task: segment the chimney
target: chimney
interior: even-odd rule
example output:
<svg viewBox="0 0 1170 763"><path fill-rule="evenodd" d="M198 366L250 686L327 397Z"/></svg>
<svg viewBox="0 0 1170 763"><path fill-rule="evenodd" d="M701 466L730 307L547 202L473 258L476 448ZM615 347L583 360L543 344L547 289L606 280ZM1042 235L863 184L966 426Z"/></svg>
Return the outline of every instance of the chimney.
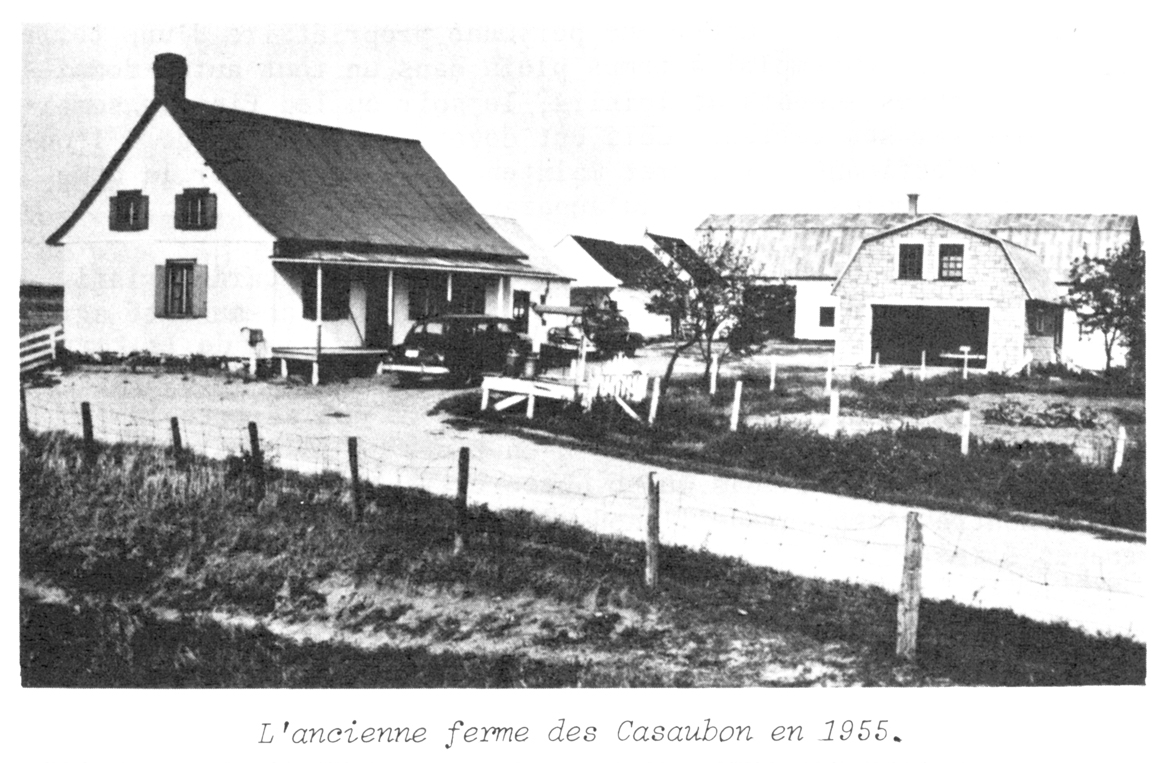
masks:
<svg viewBox="0 0 1170 763"><path fill-rule="evenodd" d="M908 203L909 208L908 210L910 215L916 217L918 216L918 194L908 194Z"/></svg>
<svg viewBox="0 0 1170 763"><path fill-rule="evenodd" d="M155 56L153 67L155 78L155 98L164 102L181 101L185 99L185 89L187 69L186 59L180 55L172 53L163 53Z"/></svg>

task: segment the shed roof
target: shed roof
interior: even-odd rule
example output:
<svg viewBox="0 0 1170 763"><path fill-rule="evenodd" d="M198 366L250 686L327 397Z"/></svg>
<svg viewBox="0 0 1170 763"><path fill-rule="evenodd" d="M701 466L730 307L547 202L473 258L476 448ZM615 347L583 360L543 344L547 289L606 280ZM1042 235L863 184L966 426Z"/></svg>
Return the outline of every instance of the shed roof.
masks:
<svg viewBox="0 0 1170 763"><path fill-rule="evenodd" d="M47 240L56 245L91 204L158 110L165 107L210 167L251 216L278 240L340 245L355 244L434 252L468 253L514 259L524 256L487 223L417 141L373 134L247 112L180 99L153 102L71 218Z"/></svg>
<svg viewBox="0 0 1170 763"><path fill-rule="evenodd" d="M765 276L777 278L836 278L866 237L917 219L908 213L841 213L834 214L710 214L696 230L731 230L734 244L749 250L763 267ZM985 231L998 238L1012 241L1037 253L1046 268L1062 278L1067 274L1073 260L1087 252L1100 256L1140 235L1137 216L1116 214L966 213L928 213L972 229Z"/></svg>
<svg viewBox="0 0 1170 763"><path fill-rule="evenodd" d="M644 233L658 248L669 256L697 282L709 283L720 278L719 273L691 247L682 239L648 232Z"/></svg>
<svg viewBox="0 0 1170 763"><path fill-rule="evenodd" d="M663 275L667 273L666 268L646 249L640 245L624 244L574 235L570 237L595 260L604 270L627 286L637 286L646 275Z"/></svg>

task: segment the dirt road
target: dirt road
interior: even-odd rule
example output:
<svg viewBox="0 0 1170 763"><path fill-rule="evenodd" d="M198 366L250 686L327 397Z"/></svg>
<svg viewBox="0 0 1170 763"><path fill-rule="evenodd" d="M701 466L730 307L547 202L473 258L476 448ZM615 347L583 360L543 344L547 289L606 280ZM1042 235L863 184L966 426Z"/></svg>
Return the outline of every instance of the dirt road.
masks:
<svg viewBox="0 0 1170 763"><path fill-rule="evenodd" d="M397 390L384 378L315 387L225 381L224 377L114 372L84 372L65 375L60 386L27 391L31 428L80 431L79 403L90 401L98 439L170 443L170 416L179 418L186 446L213 456L240 452L247 440L247 421L256 421L266 451L280 466L306 471L348 471L346 437L358 436L363 474L373 481L416 486L446 494L454 493L458 449L466 444L472 450L471 500L497 508L521 508L604 532L642 538L645 528L646 465L507 435L458 429L427 413L450 389ZM1064 621L1090 631L1146 638L1144 607L1146 545L1102 539L1094 535L919 509L924 530L923 595L983 607L1002 607L1041 621ZM846 580L897 591L901 576L907 507L658 468L662 486L662 542L702 548L806 576Z"/></svg>

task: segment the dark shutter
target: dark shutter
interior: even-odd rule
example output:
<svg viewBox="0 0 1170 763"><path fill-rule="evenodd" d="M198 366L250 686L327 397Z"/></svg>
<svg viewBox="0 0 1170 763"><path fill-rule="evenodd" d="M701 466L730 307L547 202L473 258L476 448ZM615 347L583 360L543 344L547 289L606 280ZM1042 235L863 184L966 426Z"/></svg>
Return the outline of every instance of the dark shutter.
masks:
<svg viewBox="0 0 1170 763"><path fill-rule="evenodd" d="M193 268L192 317L206 317L207 313L208 271L208 265L195 264Z"/></svg>
<svg viewBox="0 0 1170 763"><path fill-rule="evenodd" d="M175 229L184 229L184 217L183 213L184 201L184 194L175 194L174 221L174 225Z"/></svg>
<svg viewBox="0 0 1170 763"><path fill-rule="evenodd" d="M217 220L217 214L216 195L209 192L206 196L205 216L206 220L205 229L212 229L216 228Z"/></svg>
<svg viewBox="0 0 1170 763"><path fill-rule="evenodd" d="M158 264L155 268L155 309L154 313L155 317L166 317L166 296L167 292L166 273L166 267Z"/></svg>
<svg viewBox="0 0 1170 763"><path fill-rule="evenodd" d="M149 227L149 197L144 195L139 198L141 198L141 220L137 229L144 230Z"/></svg>
<svg viewBox="0 0 1170 763"><path fill-rule="evenodd" d="M118 230L118 200L116 195L109 198L109 226L110 230Z"/></svg>

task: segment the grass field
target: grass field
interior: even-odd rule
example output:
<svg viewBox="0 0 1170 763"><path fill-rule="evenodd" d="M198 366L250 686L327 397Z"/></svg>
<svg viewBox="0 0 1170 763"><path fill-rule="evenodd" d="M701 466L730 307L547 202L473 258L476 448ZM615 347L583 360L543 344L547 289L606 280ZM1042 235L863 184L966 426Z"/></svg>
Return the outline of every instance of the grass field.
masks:
<svg viewBox="0 0 1170 763"><path fill-rule="evenodd" d="M164 449L130 445L100 446L96 466L85 466L79 441L62 435L37 435L23 444L21 455L21 669L25 686L488 686L1009 685L1142 684L1145 679L1145 646L1127 639L1096 637L1066 626L1036 623L1002 610L980 610L946 602L923 602L916 664L894 658L896 597L876 588L799 577L698 551L666 546L662 551L660 588L652 593L642 585L643 553L640 544L504 510L459 556L452 553L454 511L450 501L417 490L369 486L370 505L362 524L350 521L349 489L341 478L269 471L265 496L258 504L241 458L220 462L190 456L181 466Z"/></svg>

